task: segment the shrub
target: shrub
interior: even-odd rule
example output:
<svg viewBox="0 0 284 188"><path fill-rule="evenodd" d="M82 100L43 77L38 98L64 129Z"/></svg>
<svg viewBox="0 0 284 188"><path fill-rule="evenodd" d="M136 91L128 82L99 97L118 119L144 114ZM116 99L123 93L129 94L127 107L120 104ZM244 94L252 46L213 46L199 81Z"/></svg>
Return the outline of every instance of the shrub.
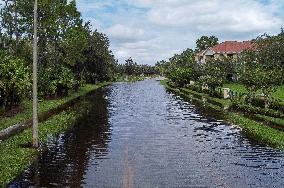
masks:
<svg viewBox="0 0 284 188"><path fill-rule="evenodd" d="M271 109L257 107L240 103L236 101L235 101L231 104L230 109L233 110L249 113L254 114L259 114L272 117L279 118L284 118L284 114L279 111L278 111Z"/></svg>
<svg viewBox="0 0 284 188"><path fill-rule="evenodd" d="M6 52L0 51L0 79L1 77L0 84L0 108L9 109L15 106L19 105L20 102L22 98L28 96L31 92L31 71L29 67L25 65L24 61L23 61L5 53Z"/></svg>
<svg viewBox="0 0 284 188"><path fill-rule="evenodd" d="M221 87L222 87L224 83L226 80L226 74L227 76L226 67L227 63L225 61L217 59L216 59L202 65L201 70L202 68L202 76L201 76L199 81L200 83L208 85L209 89L213 91L215 91L216 88Z"/></svg>
<svg viewBox="0 0 284 188"><path fill-rule="evenodd" d="M216 90L211 91L213 90L209 90L209 96L217 98L223 98L223 93Z"/></svg>
<svg viewBox="0 0 284 188"><path fill-rule="evenodd" d="M191 89L194 91L201 93L202 91L202 87L201 86L196 84L197 85L194 85L190 86L190 90Z"/></svg>
<svg viewBox="0 0 284 188"><path fill-rule="evenodd" d="M63 65L59 64L57 65L50 65L47 67L40 67L39 72L39 93L41 97L58 97L62 96L67 95L70 90L75 88L78 84L75 80L75 77L72 71L68 68Z"/></svg>
<svg viewBox="0 0 284 188"><path fill-rule="evenodd" d="M169 74L168 78L173 82L179 86L182 87L189 83L194 77L194 73L192 69L190 68L178 68L176 69Z"/></svg>
<svg viewBox="0 0 284 188"><path fill-rule="evenodd" d="M245 100L246 103L249 103L250 101L250 104L256 107L265 108L265 99L259 97L255 97L251 99L247 97ZM277 100L273 100L272 102L271 100L271 103L269 107L269 109L271 109L282 112L284 113L284 106L281 102Z"/></svg>
<svg viewBox="0 0 284 188"><path fill-rule="evenodd" d="M276 110L280 111L284 113L284 104L277 100L273 100L275 101L271 101L273 102L271 103L270 108Z"/></svg>

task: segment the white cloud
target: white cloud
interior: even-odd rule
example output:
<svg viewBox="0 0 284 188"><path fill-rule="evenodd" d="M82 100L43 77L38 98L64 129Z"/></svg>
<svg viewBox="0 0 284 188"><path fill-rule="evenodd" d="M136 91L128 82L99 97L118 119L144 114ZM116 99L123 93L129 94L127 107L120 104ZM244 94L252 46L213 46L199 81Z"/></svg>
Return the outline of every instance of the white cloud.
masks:
<svg viewBox="0 0 284 188"><path fill-rule="evenodd" d="M182 51L189 47L194 49L196 39L203 35L215 35L221 40L245 40L257 37L257 36L266 32L273 34L277 33L284 22L283 16L284 4L283 0L266 0L266 3L261 3L260 0L236 0L232 1L218 0L122 0L118 1L114 0L99 0L95 1L87 0L80 0L79 2L83 15L88 13L87 18L92 16L96 19L99 19L96 26L110 37L112 49L118 59L122 63L130 56L134 58L139 63L147 63L154 64L156 61L169 58L174 54Z"/></svg>
<svg viewBox="0 0 284 188"><path fill-rule="evenodd" d="M214 32L258 32L266 30L267 31L273 31L280 28L284 21L274 15L275 10L275 6L271 6L260 4L258 1L250 0L226 1L222 0L208 0L194 1L196 0L180 1L168 0L167 3L160 3L154 4L153 7L149 13L149 20L155 24L170 27L190 27L197 31L208 31L210 30Z"/></svg>
<svg viewBox="0 0 284 188"><path fill-rule="evenodd" d="M107 34L113 39L126 42L132 41L132 42L146 39L146 35L144 30L143 29L135 28L130 26L119 24L117 24L112 26L106 30L106 34Z"/></svg>

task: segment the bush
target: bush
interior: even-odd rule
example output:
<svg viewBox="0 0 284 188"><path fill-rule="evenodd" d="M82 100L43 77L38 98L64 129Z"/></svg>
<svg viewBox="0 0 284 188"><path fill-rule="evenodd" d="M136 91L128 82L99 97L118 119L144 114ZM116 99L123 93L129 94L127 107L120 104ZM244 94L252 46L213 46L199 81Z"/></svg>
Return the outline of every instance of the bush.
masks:
<svg viewBox="0 0 284 188"><path fill-rule="evenodd" d="M191 90L201 93L202 91L202 87L198 85L193 85L189 87L191 88L189 89L193 89Z"/></svg>
<svg viewBox="0 0 284 188"><path fill-rule="evenodd" d="M71 69L59 64L60 65L50 65L47 67L40 67L39 72L39 95L42 97L59 97L67 95L69 91L75 88L79 84L75 81L75 77Z"/></svg>
<svg viewBox="0 0 284 188"><path fill-rule="evenodd" d="M22 98L28 96L31 92L31 71L29 67L25 65L24 61L23 61L5 53L6 52L0 51L0 79L1 77L0 84L0 108L9 109L15 106L19 105L20 102Z"/></svg>
<svg viewBox="0 0 284 188"><path fill-rule="evenodd" d="M284 104L277 100L273 100L275 101L271 101L273 102L271 103L270 108L276 110L280 111L284 113Z"/></svg>
<svg viewBox="0 0 284 188"><path fill-rule="evenodd" d="M176 69L169 74L168 78L178 86L182 87L191 82L189 81L192 80L193 80L194 76L193 70L190 68L178 68Z"/></svg>
<svg viewBox="0 0 284 188"><path fill-rule="evenodd" d="M267 109L253 106L240 103L236 101L235 101L231 104L230 109L233 110L249 113L254 114L259 114L276 118L284 118L284 114L279 111L278 111L271 109Z"/></svg>
<svg viewBox="0 0 284 188"><path fill-rule="evenodd" d="M209 94L209 96L222 99L223 97L223 93L215 90L211 91L210 89Z"/></svg>
<svg viewBox="0 0 284 188"><path fill-rule="evenodd" d="M250 103L251 105L256 107L265 108L265 100L263 98L257 97L252 98L252 99L247 97L245 100L246 103ZM275 110L279 111L284 113L284 103L283 105L280 101L276 100L272 100L270 105L269 108Z"/></svg>
<svg viewBox="0 0 284 188"><path fill-rule="evenodd" d="M252 98L246 97L245 101L248 103L249 103L254 106L256 107L265 108L265 100L259 97L256 97Z"/></svg>
<svg viewBox="0 0 284 188"><path fill-rule="evenodd" d="M199 81L202 85L207 84L210 90L215 91L216 88L221 87L222 87L226 79L227 72L226 71L226 67L228 63L225 61L217 59L213 60L204 64L203 63L201 68L202 72L202 76L200 76Z"/></svg>

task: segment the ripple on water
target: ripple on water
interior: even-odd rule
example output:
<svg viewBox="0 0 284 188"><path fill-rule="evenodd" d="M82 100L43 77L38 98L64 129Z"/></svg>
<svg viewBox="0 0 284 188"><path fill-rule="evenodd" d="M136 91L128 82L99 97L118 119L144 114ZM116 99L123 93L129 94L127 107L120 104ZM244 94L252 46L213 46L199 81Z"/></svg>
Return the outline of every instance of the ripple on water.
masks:
<svg viewBox="0 0 284 188"><path fill-rule="evenodd" d="M217 120L203 113L198 106L164 89L157 81L144 81L130 84L122 83L113 85L98 91L88 100L94 104L90 114L83 118L68 134L50 139L45 149L34 165L23 173L23 175L12 185L51 187L49 186L66 187L123 187L127 181L132 187L277 187L284 187L284 153L251 140L244 135L239 127L227 124L221 120Z"/></svg>

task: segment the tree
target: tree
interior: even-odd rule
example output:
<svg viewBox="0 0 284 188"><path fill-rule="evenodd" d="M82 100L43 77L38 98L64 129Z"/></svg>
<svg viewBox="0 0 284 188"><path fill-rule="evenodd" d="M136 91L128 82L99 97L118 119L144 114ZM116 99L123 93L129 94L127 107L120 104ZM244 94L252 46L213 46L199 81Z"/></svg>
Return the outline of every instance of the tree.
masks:
<svg viewBox="0 0 284 188"><path fill-rule="evenodd" d="M178 86L181 87L183 87L190 83L191 80L194 80L195 75L194 74L194 70L193 72L192 68L178 68L176 69L169 74L168 78Z"/></svg>
<svg viewBox="0 0 284 188"><path fill-rule="evenodd" d="M246 87L249 92L249 99L251 99L255 97L257 92L261 91L265 98L266 105L269 106L270 97L272 92L275 91L277 86L281 79L280 76L276 76L282 74L282 71L278 69L272 69L267 67L262 64L255 62L242 62L242 63L238 72L239 77L239 81Z"/></svg>
<svg viewBox="0 0 284 188"><path fill-rule="evenodd" d="M6 53L1 50L0 53L0 103L0 107L5 109L7 110L19 104L22 97L26 97L29 96L31 87L31 72L28 66L26 66L24 61Z"/></svg>
<svg viewBox="0 0 284 188"><path fill-rule="evenodd" d="M242 62L238 72L240 80L240 82L244 84L250 93L249 98L254 98L257 91L261 91L265 99L266 108L270 105L271 97L271 92L275 91L276 87L284 83L284 77L283 73L284 69L284 36L280 33L279 35L273 36L263 35L254 40L254 49L246 51L242 54Z"/></svg>
<svg viewBox="0 0 284 188"><path fill-rule="evenodd" d="M85 83L95 83L98 81L108 81L114 78L114 72L116 65L116 60L110 48L110 43L108 38L105 34L91 30L91 26L88 21L86 24L82 19L81 14L77 9L75 0L68 1L66 0L42 0L38 2L37 21L38 19L37 39L38 53L33 53L34 45L33 46L34 34L34 0L27 0L23 1L17 0L4 0L5 4L1 7L0 42L1 49L8 55L21 60L23 64L31 70L33 59L31 54L38 54L38 59L39 71L40 76L38 81L40 97L59 96L63 96L72 90L76 90ZM2 86L7 83L1 83Z"/></svg>
<svg viewBox="0 0 284 188"><path fill-rule="evenodd" d="M217 37L213 36L202 36L201 38L197 39L196 44L196 50L194 51L199 52L200 52L207 49L208 48L218 44L218 40L219 40Z"/></svg>
<svg viewBox="0 0 284 188"><path fill-rule="evenodd" d="M201 84L207 84L211 92L215 92L215 89L218 87L222 87L226 79L227 72L226 71L226 62L218 59L214 60L213 60L202 65L201 69L202 71L202 75L200 76L200 80Z"/></svg>

